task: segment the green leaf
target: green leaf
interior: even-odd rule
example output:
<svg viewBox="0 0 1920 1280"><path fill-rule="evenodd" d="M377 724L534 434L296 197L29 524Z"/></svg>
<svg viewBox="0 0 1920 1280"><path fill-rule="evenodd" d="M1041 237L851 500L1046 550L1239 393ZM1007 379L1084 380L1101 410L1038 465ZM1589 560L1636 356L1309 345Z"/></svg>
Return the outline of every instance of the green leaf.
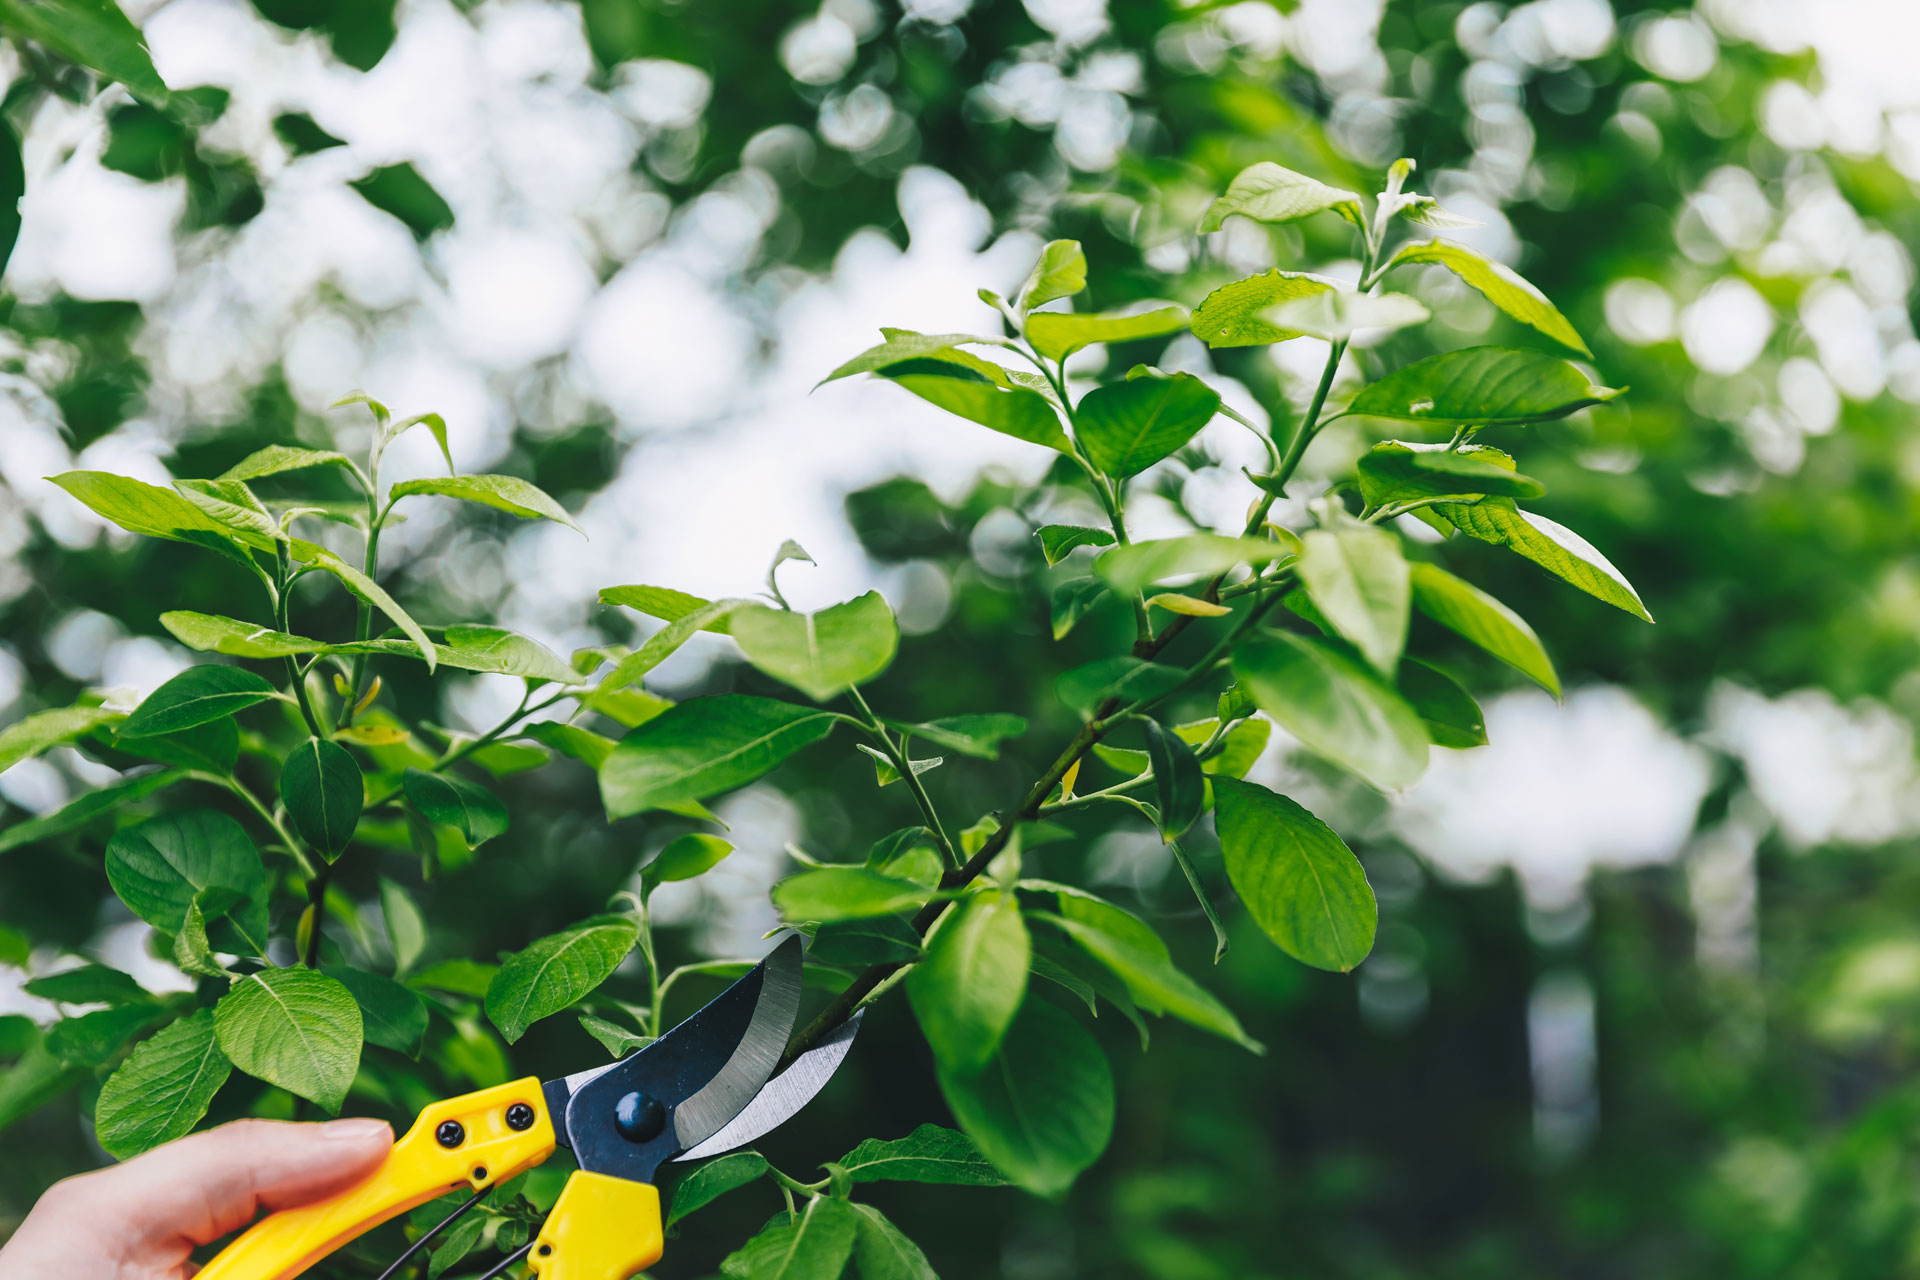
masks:
<svg viewBox="0 0 1920 1280"><path fill-rule="evenodd" d="M311 564L333 574L357 597L380 609L416 645L430 672L437 666L436 650L419 625L385 590L359 570L348 564L326 548L300 539L292 539L290 545L292 558L304 564Z"/></svg>
<svg viewBox="0 0 1920 1280"><path fill-rule="evenodd" d="M405 974L424 952L428 939L428 928L419 908L404 889L383 877L379 883L379 894L387 932L394 956L396 976Z"/></svg>
<svg viewBox="0 0 1920 1280"><path fill-rule="evenodd" d="M1383 333L1423 323L1430 318L1430 313L1419 300L1403 294L1368 294L1345 290L1331 290L1282 301L1266 317L1281 330L1317 337L1329 342L1347 342L1358 331L1371 330Z"/></svg>
<svg viewBox="0 0 1920 1280"><path fill-rule="evenodd" d="M164 683L145 699L118 730L121 737L138 737L171 734L230 716L257 703L278 696L274 686L261 677L241 668L212 665L192 666Z"/></svg>
<svg viewBox="0 0 1920 1280"><path fill-rule="evenodd" d="M963 344L986 344L986 340L970 334L923 334L907 329L882 328L883 343L872 347L842 364L820 382L818 386L860 373L875 373L911 361L940 361L971 370L990 380L994 380L1000 371L988 361L958 349Z"/></svg>
<svg viewBox="0 0 1920 1280"><path fill-rule="evenodd" d="M534 1022L563 1010L602 984L638 942L637 923L629 916L599 916L569 930L545 937L507 959L486 989L485 1013L509 1043L517 1042Z"/></svg>
<svg viewBox="0 0 1920 1280"><path fill-rule="evenodd" d="M0 853L61 835L84 826L102 815L123 810L185 777L179 770L168 769L133 775L81 796L51 814L16 823L0 831Z"/></svg>
<svg viewBox="0 0 1920 1280"><path fill-rule="evenodd" d="M0 773L23 760L80 737L100 726L122 720L124 714L101 707L81 707L77 706L34 713L0 731Z"/></svg>
<svg viewBox="0 0 1920 1280"><path fill-rule="evenodd" d="M204 545L230 544L236 532L215 522L178 493L128 477L106 472L74 471L49 478L102 517L133 533L165 539L194 542ZM4 24L6 0L0 0L0 24Z"/></svg>
<svg viewBox="0 0 1920 1280"><path fill-rule="evenodd" d="M1538 636L1524 619L1491 595L1448 572L1430 564L1418 563L1411 566L1412 601L1422 612L1523 673L1559 698L1562 689L1555 669Z"/></svg>
<svg viewBox="0 0 1920 1280"><path fill-rule="evenodd" d="M750 1184L766 1175L769 1167L767 1161L755 1151L743 1151L719 1157L697 1167L676 1185L665 1225L670 1230L680 1220L729 1192Z"/></svg>
<svg viewBox="0 0 1920 1280"><path fill-rule="evenodd" d="M276 519L243 482L222 480L181 480L173 482L175 490L212 521L251 540L274 542L285 537Z"/></svg>
<svg viewBox="0 0 1920 1280"><path fill-rule="evenodd" d="M323 642L293 635L232 618L189 611L170 611L161 614L159 620L166 629L188 647L205 652L217 652L243 658L272 659L329 652L332 647Z"/></svg>
<svg viewBox="0 0 1920 1280"><path fill-rule="evenodd" d="M829 1196L810 1200L797 1218L791 1220L784 1214L720 1263L721 1275L728 1280L838 1280L852 1255L857 1219L852 1204Z"/></svg>
<svg viewBox="0 0 1920 1280"><path fill-rule="evenodd" d="M1545 517L1519 510L1510 500L1489 498L1472 505L1441 504L1433 509L1459 529L1478 540L1505 546L1587 593L1648 622L1654 621L1635 590L1605 556L1573 531Z"/></svg>
<svg viewBox="0 0 1920 1280"><path fill-rule="evenodd" d="M341 984L351 995L361 1013L365 1039L369 1043L405 1054L418 1060L428 1025L427 1005L414 991L383 975L344 966L328 966L321 971Z"/></svg>
<svg viewBox="0 0 1920 1280"><path fill-rule="evenodd" d="M138 916L164 933L177 934L196 895L206 889L228 890L239 897L249 897L265 880L266 872L254 844L235 820L215 810L172 811L119 831L106 846L106 876L116 895Z"/></svg>
<svg viewBox="0 0 1920 1280"><path fill-rule="evenodd" d="M418 171L411 162L403 162L373 169L363 177L348 182L370 205L398 219L419 240L424 241L435 233L454 226L454 214L449 204ZM437 432L445 453L445 426L441 424Z"/></svg>
<svg viewBox="0 0 1920 1280"><path fill-rule="evenodd" d="M1082 398L1075 413L1075 432L1090 461L1101 473L1118 479L1133 476L1179 449L1210 421L1220 406L1220 394L1200 379L1184 372L1166 376L1146 376L1096 387Z"/></svg>
<svg viewBox="0 0 1920 1280"><path fill-rule="evenodd" d="M351 467L350 461L344 454L330 450L315 450L277 445L272 445L254 452L217 478L224 481L246 481L323 465Z"/></svg>
<svg viewBox="0 0 1920 1280"><path fill-rule="evenodd" d="M1436 239L1405 244L1388 261L1388 269L1406 264L1435 263L1445 266L1505 313L1591 360L1592 354L1578 333L1538 288L1504 265L1460 244Z"/></svg>
<svg viewBox="0 0 1920 1280"><path fill-rule="evenodd" d="M1357 468L1362 495L1368 507L1376 509L1392 503L1458 495L1465 499L1487 494L1520 498L1544 496L1545 486L1535 479L1516 473L1511 457L1498 450L1475 444L1452 450L1446 444L1383 441L1358 460Z"/></svg>
<svg viewBox="0 0 1920 1280"><path fill-rule="evenodd" d="M1164 836L1169 842L1182 836L1199 818L1205 807L1207 787L1200 763L1187 743L1155 720L1146 722L1147 752L1153 772L1160 825Z"/></svg>
<svg viewBox="0 0 1920 1280"><path fill-rule="evenodd" d="M1177 668L1126 655L1119 655L1071 669L1056 679L1056 691L1062 702L1086 719L1091 719L1109 698L1126 703L1158 697L1176 687L1185 677L1185 673Z"/></svg>
<svg viewBox="0 0 1920 1280"><path fill-rule="evenodd" d="M154 998L128 974L100 964L87 964L79 967L30 979L22 987L27 995L62 1004L152 1004Z"/></svg>
<svg viewBox="0 0 1920 1280"><path fill-rule="evenodd" d="M25 172L19 137L10 124L0 120L0 271L4 270L16 245L21 226L20 204L25 192Z"/></svg>
<svg viewBox="0 0 1920 1280"><path fill-rule="evenodd" d="M670 588L641 585L629 585L603 588L598 597L603 604L627 607L669 623L712 606L714 602ZM726 612L709 621L701 623L699 629L718 634L729 634Z"/></svg>
<svg viewBox="0 0 1920 1280"><path fill-rule="evenodd" d="M1349 971L1365 959L1373 946L1378 909L1363 868L1338 835L1296 802L1256 784L1230 779L1214 780L1217 825L1228 876L1256 922L1281 949L1306 964L1326 970Z"/></svg>
<svg viewBox="0 0 1920 1280"><path fill-rule="evenodd" d="M1115 540L1112 534L1102 529L1079 526L1048 524L1035 531L1041 542L1043 554L1049 567L1057 565L1074 550L1082 546L1103 547L1113 545Z"/></svg>
<svg viewBox="0 0 1920 1280"><path fill-rule="evenodd" d="M870 757L874 763L877 786L885 787L900 780L900 773L886 753L865 743L855 743L856 749ZM913 773L917 777L943 764L945 757L929 757L908 761Z"/></svg>
<svg viewBox="0 0 1920 1280"><path fill-rule="evenodd" d="M924 1253L875 1207L855 1203L852 1207L857 1218L854 1257L861 1280L939 1280Z"/></svg>
<svg viewBox="0 0 1920 1280"><path fill-rule="evenodd" d="M114 747L130 754L182 768L223 775L231 773L238 759L240 740L239 726L232 718L222 718L180 732L150 737L127 737L123 731L115 736Z"/></svg>
<svg viewBox="0 0 1920 1280"><path fill-rule="evenodd" d="M0 26L16 37L24 37L47 47L62 57L123 84L137 96L156 105L164 105L172 95L156 71L142 33L112 0L0 0Z"/></svg>
<svg viewBox="0 0 1920 1280"><path fill-rule="evenodd" d="M1219 574L1240 565L1260 566L1293 555L1295 550L1277 541L1203 533L1196 533L1173 538L1137 543L1104 551L1095 562L1095 570L1116 592L1129 595L1168 578Z"/></svg>
<svg viewBox="0 0 1920 1280"><path fill-rule="evenodd" d="M402 776L402 787L409 803L421 816L432 822L458 829L470 850L504 833L509 827L509 814L503 803L483 786L451 773L431 773L410 767Z"/></svg>
<svg viewBox="0 0 1920 1280"><path fill-rule="evenodd" d="M544 518L561 524L585 536L564 507L535 485L517 477L505 475L477 474L428 478L405 481L392 487L390 502L406 496L425 494L444 496L485 505L521 518Z"/></svg>
<svg viewBox="0 0 1920 1280"><path fill-rule="evenodd" d="M684 834L669 842L641 872L642 896L647 896L662 883L687 880L700 876L724 859L733 851L734 845L717 836L697 832Z"/></svg>
<svg viewBox="0 0 1920 1280"><path fill-rule="evenodd" d="M231 1072L231 1064L216 1039L213 1010L203 1009L177 1021L138 1045L103 1085L94 1111L95 1137L112 1156L125 1160L188 1134L204 1115L212 1100Z"/></svg>
<svg viewBox="0 0 1920 1280"><path fill-rule="evenodd" d="M326 739L311 738L291 751L280 773L279 788L282 801L301 836L331 861L350 844L364 806L365 788L362 772L348 750Z"/></svg>
<svg viewBox="0 0 1920 1280"><path fill-rule="evenodd" d="M921 938L906 920L897 916L882 916L873 918L822 924L816 932L807 956L811 962L851 969L886 963L901 963L918 959L922 952Z"/></svg>
<svg viewBox="0 0 1920 1280"><path fill-rule="evenodd" d="M1360 197L1353 192L1337 189L1273 163L1263 162L1247 167L1234 177L1225 193L1214 200L1197 227L1201 235L1220 230L1227 218L1236 214L1266 223L1283 223L1333 209L1357 225L1363 225Z"/></svg>
<svg viewBox="0 0 1920 1280"><path fill-rule="evenodd" d="M592 1014L582 1013L576 1016L580 1026L617 1060L630 1052L653 1042L654 1037L637 1032Z"/></svg>
<svg viewBox="0 0 1920 1280"><path fill-rule="evenodd" d="M566 756L583 762L598 770L615 746L614 740L561 721L541 721L528 726L522 732L522 736L529 737Z"/></svg>
<svg viewBox="0 0 1920 1280"><path fill-rule="evenodd" d="M1310 274L1275 269L1222 286L1209 293L1191 316L1190 330L1214 349L1271 344L1303 336L1301 332L1280 327L1271 320L1274 308L1288 302L1341 288L1337 281Z"/></svg>
<svg viewBox="0 0 1920 1280"><path fill-rule="evenodd" d="M892 611L878 592L870 592L815 613L802 613L745 602L730 615L731 634L749 661L760 670L822 702L878 676L892 662L900 636Z"/></svg>
<svg viewBox="0 0 1920 1280"><path fill-rule="evenodd" d="M1233 658L1233 671L1260 708L1312 751L1344 767L1385 792L1410 786L1426 768L1428 741L1424 725L1404 700L1349 660L1325 646L1287 631L1258 636L1244 644Z"/></svg>
<svg viewBox="0 0 1920 1280"><path fill-rule="evenodd" d="M445 629L445 645L437 650L440 660L461 669L494 673L569 685L578 685L583 681L570 665L549 649L533 640L502 628L480 625L455 625Z"/></svg>
<svg viewBox="0 0 1920 1280"><path fill-rule="evenodd" d="M1222 739L1219 753L1204 761L1202 766L1204 774L1243 778L1263 753L1271 736L1272 723L1261 719L1249 719L1230 728Z"/></svg>
<svg viewBox="0 0 1920 1280"><path fill-rule="evenodd" d="M1430 739L1435 745L1459 749L1487 745L1483 714L1468 690L1449 674L1432 664L1410 657L1399 672L1398 690L1421 717L1427 728Z"/></svg>
<svg viewBox="0 0 1920 1280"><path fill-rule="evenodd" d="M826 737L839 718L833 713L743 694L697 698L675 705L628 733L616 746L600 770L601 791L609 816L615 818L706 799L756 780L802 748Z"/></svg>
<svg viewBox="0 0 1920 1280"><path fill-rule="evenodd" d="M1149 1013L1170 1015L1257 1053L1264 1053L1264 1047L1247 1035L1234 1014L1173 964L1163 943L1142 922L1115 907L1096 917L1083 912L1048 919L1121 980L1137 1007ZM1112 915L1124 916L1133 928L1111 931L1098 926L1111 921Z"/></svg>
<svg viewBox="0 0 1920 1280"><path fill-rule="evenodd" d="M855 1182L900 1181L950 1185L988 1186L1007 1185L1007 1178L986 1159L972 1139L962 1133L932 1124L922 1124L908 1135L896 1140L866 1139L835 1163Z"/></svg>
<svg viewBox="0 0 1920 1280"><path fill-rule="evenodd" d="M175 965L187 974L203 977L231 976L217 960L207 935L206 914L202 906L203 895L198 895L189 907L179 932L175 935L172 956Z"/></svg>
<svg viewBox="0 0 1920 1280"><path fill-rule="evenodd" d="M68 1066L101 1067L121 1053L134 1038L168 1016L153 1006L126 1005L67 1018L47 1029L46 1048Z"/></svg>
<svg viewBox="0 0 1920 1280"><path fill-rule="evenodd" d="M1444 353L1412 363L1363 388L1345 411L1348 415L1462 426L1519 425L1562 418L1582 408L1612 400L1625 390L1595 386L1571 361L1528 351L1485 346Z"/></svg>
<svg viewBox="0 0 1920 1280"><path fill-rule="evenodd" d="M1095 577L1085 576L1065 580L1055 587L1051 596L1050 608L1052 637L1056 641L1062 640L1096 603L1107 594L1108 588L1104 582Z"/></svg>
<svg viewBox="0 0 1920 1280"><path fill-rule="evenodd" d="M1087 277L1087 262L1081 245L1078 241L1061 239L1049 242L1044 247L1038 260L1016 296L1018 309L1024 313L1054 300L1076 294L1085 289Z"/></svg>
<svg viewBox="0 0 1920 1280"><path fill-rule="evenodd" d="M484 997L487 989L500 970L500 966L482 963L466 959L456 959L435 963L408 980L408 985L417 989L432 989L477 999Z"/></svg>
<svg viewBox="0 0 1920 1280"><path fill-rule="evenodd" d="M977 1072L960 1073L936 1062L941 1090L953 1113L987 1159L1015 1183L1038 1195L1055 1196L1067 1190L1079 1173L1096 1160L1110 1141L1114 1117L1114 1090L1110 1068L1096 1041L1072 1017L1044 1000L1026 1001L992 1058Z"/></svg>
<svg viewBox="0 0 1920 1280"><path fill-rule="evenodd" d="M363 1017L351 993L339 982L315 970L279 967L241 977L215 1007L213 1017L220 1048L238 1069L318 1104L330 1114L338 1111L357 1070L363 1038Z"/></svg>
<svg viewBox="0 0 1920 1280"><path fill-rule="evenodd" d="M889 720L883 722L904 735L918 737L936 746L978 758L999 759L1000 742L1023 735L1029 724L1023 717L1010 714L990 713L947 717L918 723Z"/></svg>
<svg viewBox="0 0 1920 1280"><path fill-rule="evenodd" d="M890 915L922 906L930 897L927 887L863 867L831 866L798 873L773 885L772 900L787 923L825 923Z"/></svg>
<svg viewBox="0 0 1920 1280"><path fill-rule="evenodd" d="M1185 309L1178 306L1164 306L1150 310L1093 314L1061 312L1038 312L1026 318L1026 333L1036 352L1044 357L1059 361L1088 346L1099 343L1123 342L1168 336L1187 330L1189 317Z"/></svg>
<svg viewBox="0 0 1920 1280"><path fill-rule="evenodd" d="M729 615L748 602L735 599L724 599L719 601L702 602L652 635L636 649L619 660L598 687L603 690L622 689L638 680L677 650L699 630L730 630Z"/></svg>
<svg viewBox="0 0 1920 1280"><path fill-rule="evenodd" d="M980 376L965 378L920 372L896 373L885 375L901 387L951 413L1001 433L1065 453L1071 451L1057 414L1045 395L1023 387L1004 388Z"/></svg>
<svg viewBox="0 0 1920 1280"><path fill-rule="evenodd" d="M1343 638L1351 642L1375 669L1391 679L1406 643L1411 595L1409 570L1396 535L1375 526L1343 521L1334 527L1310 530L1302 537L1305 549L1296 571L1315 604Z"/></svg>
<svg viewBox="0 0 1920 1280"><path fill-rule="evenodd" d="M918 1022L943 1071L968 1073L986 1064L1020 1009L1025 992L1031 952L1030 939L1012 893L988 892L965 898L936 928L928 940L926 959L911 970L906 981L908 996Z"/></svg>

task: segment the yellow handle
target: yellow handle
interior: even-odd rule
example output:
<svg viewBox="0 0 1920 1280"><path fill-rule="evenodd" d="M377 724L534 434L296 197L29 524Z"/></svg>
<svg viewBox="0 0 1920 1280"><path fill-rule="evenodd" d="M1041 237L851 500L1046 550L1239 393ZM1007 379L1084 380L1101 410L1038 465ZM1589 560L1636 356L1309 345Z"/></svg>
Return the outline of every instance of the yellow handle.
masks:
<svg viewBox="0 0 1920 1280"><path fill-rule="evenodd" d="M197 1274L198 1280L290 1280L341 1246L387 1220L462 1185L479 1192L543 1162L555 1148L555 1135L538 1078L529 1078L439 1102L424 1109L378 1171L368 1179L328 1199L272 1215L245 1232ZM533 1121L518 1129L508 1122L510 1108L529 1107ZM458 1140L447 1146L440 1138L454 1139L453 1129L439 1130L458 1124ZM524 1112L512 1118L525 1122Z"/></svg>
<svg viewBox="0 0 1920 1280"><path fill-rule="evenodd" d="M532 1246L528 1260L532 1272L543 1280L624 1280L659 1260L664 1249L658 1190L651 1184L583 1171L573 1173Z"/></svg>

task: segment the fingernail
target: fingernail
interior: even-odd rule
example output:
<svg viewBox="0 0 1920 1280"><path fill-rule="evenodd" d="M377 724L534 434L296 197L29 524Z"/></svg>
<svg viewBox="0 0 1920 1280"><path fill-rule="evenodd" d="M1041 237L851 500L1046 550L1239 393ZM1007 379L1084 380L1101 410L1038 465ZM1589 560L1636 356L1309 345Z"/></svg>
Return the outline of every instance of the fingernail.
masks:
<svg viewBox="0 0 1920 1280"><path fill-rule="evenodd" d="M371 1118L349 1118L324 1123L319 1128L320 1135L331 1140L360 1141L370 1140L377 1135L391 1140L391 1130L387 1122Z"/></svg>

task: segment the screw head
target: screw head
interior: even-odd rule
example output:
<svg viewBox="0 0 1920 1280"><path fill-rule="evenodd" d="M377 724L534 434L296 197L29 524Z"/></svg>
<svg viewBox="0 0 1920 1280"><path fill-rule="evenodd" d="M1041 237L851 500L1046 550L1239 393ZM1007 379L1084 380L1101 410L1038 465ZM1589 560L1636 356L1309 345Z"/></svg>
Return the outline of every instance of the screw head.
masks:
<svg viewBox="0 0 1920 1280"><path fill-rule="evenodd" d="M622 1096L615 1105L615 1128L628 1142L643 1143L657 1136L664 1127L666 1112L661 1103L646 1092L635 1091Z"/></svg>
<svg viewBox="0 0 1920 1280"><path fill-rule="evenodd" d="M514 1103L506 1110L505 1119L509 1128L516 1131L524 1131L532 1127L535 1122L536 1116L532 1107L524 1103Z"/></svg>
<svg viewBox="0 0 1920 1280"><path fill-rule="evenodd" d="M451 1149L459 1147L465 1140L466 1132L462 1124L454 1119L440 1123L435 1132L436 1139L443 1148Z"/></svg>

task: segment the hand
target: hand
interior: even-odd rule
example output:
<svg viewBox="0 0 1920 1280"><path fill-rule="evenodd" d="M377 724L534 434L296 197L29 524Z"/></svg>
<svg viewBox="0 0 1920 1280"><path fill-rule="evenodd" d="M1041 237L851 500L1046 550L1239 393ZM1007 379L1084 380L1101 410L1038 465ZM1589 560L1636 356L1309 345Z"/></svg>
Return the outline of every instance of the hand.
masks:
<svg viewBox="0 0 1920 1280"><path fill-rule="evenodd" d="M240 1121L163 1146L127 1162L58 1183L44 1194L0 1253L0 1280L182 1280L195 1271L190 1252L246 1225L259 1210L276 1211L320 1200L370 1175L386 1157L394 1139L389 1125L375 1119L346 1119L323 1124L298 1124L256 1120Z"/></svg>

